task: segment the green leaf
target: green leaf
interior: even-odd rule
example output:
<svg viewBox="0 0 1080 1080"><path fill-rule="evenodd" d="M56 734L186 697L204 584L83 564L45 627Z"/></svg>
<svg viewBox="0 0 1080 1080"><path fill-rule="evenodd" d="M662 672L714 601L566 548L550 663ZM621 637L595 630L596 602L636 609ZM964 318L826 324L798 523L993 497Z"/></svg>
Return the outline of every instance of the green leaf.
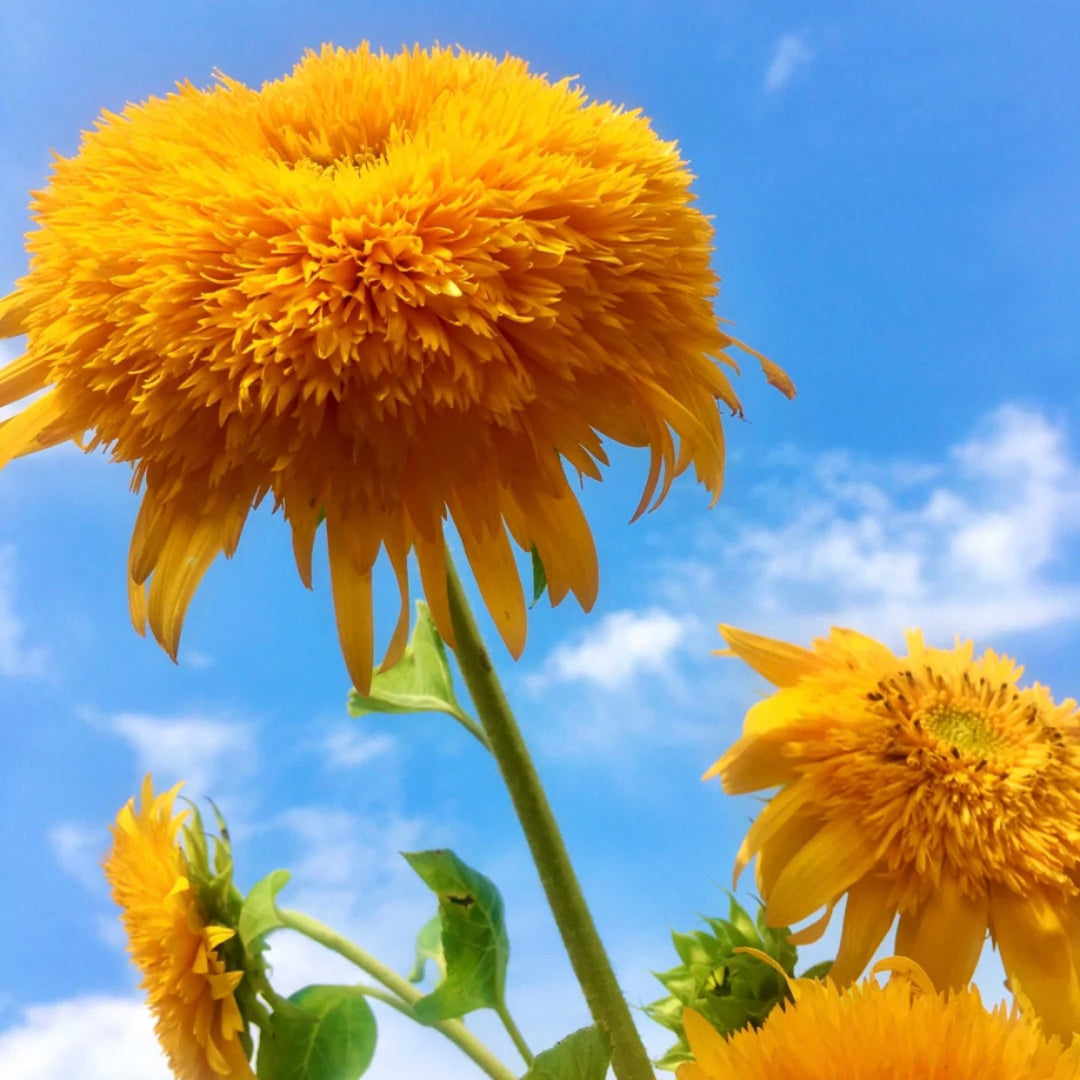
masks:
<svg viewBox="0 0 1080 1080"><path fill-rule="evenodd" d="M610 1064L611 1056L610 1037L596 1027L581 1028L563 1039L553 1047L538 1054L522 1080L604 1080Z"/></svg>
<svg viewBox="0 0 1080 1080"><path fill-rule="evenodd" d="M446 977L446 964L441 935L441 920L439 915L434 915L418 933L416 941L416 953L413 967L407 976L410 982L417 984L423 981L428 960L434 961L438 969L441 979Z"/></svg>
<svg viewBox="0 0 1080 1080"><path fill-rule="evenodd" d="M813 965L805 970L799 977L805 979L813 979L822 980L827 977L833 965L834 960L826 960Z"/></svg>
<svg viewBox="0 0 1080 1080"><path fill-rule="evenodd" d="M445 956L446 978L437 988L414 1004L414 1014L421 1023L429 1024L442 1020L456 1018L482 1007L503 1007L509 949L502 898L493 882L464 863L451 851L438 849L402 855L438 897L442 944Z"/></svg>
<svg viewBox="0 0 1080 1080"><path fill-rule="evenodd" d="M534 545L531 551L532 572L533 580L533 598L530 606L534 607L540 600L547 588L546 571L537 550Z"/></svg>
<svg viewBox="0 0 1080 1080"><path fill-rule="evenodd" d="M261 1035L257 1063L258 1080L356 1080L366 1071L374 1055L377 1033L374 1016L361 990L351 986L307 986L287 999L307 1015L301 1016L291 1010L273 1012L269 1028Z"/></svg>
<svg viewBox="0 0 1080 1080"><path fill-rule="evenodd" d="M350 691L347 704L349 715L357 717L372 713L400 714L426 711L443 712L460 719L470 719L457 703L444 644L436 628L427 605L418 600L416 621L411 638L400 659L391 669L374 673L370 693L364 697L354 689Z"/></svg>
<svg viewBox="0 0 1080 1080"><path fill-rule="evenodd" d="M272 872L254 885L249 892L242 905L238 922L238 934L245 949L249 949L268 933L285 925L279 916L276 905L276 895L291 878L290 871L279 869Z"/></svg>

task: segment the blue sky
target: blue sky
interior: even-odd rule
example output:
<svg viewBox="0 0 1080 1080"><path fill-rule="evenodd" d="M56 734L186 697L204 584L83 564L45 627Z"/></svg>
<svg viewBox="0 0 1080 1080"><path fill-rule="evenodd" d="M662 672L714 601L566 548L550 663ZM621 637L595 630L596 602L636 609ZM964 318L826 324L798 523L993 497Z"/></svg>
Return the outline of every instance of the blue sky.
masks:
<svg viewBox="0 0 1080 1080"><path fill-rule="evenodd" d="M605 2L299 5L231 0L165 5L4 0L0 27L0 293L24 271L27 192L45 181L51 152L71 154L99 111L167 91L180 78L205 86L217 68L252 85L285 73L307 47L449 43L522 56L551 77L578 75L591 95L642 108L691 161L702 209L715 218L721 316L793 375L800 395L789 404L749 368L738 384L748 420L726 424L730 453L725 493L717 507L685 477L658 511L628 527L647 470L642 454L615 448L607 478L582 493L601 556L601 593L594 612L538 606L518 665L492 643L631 1001L659 996L647 971L671 965L667 930L723 910L733 854L756 805L698 782L765 687L731 660L712 658L718 620L805 642L838 621L900 644L903 628L920 624L939 645L959 635L1014 654L1061 698L1080 692L1073 658L1080 643L1080 446L1077 441L1080 213L1080 11L1073 3L817 4ZM252 517L235 560L214 565L190 609L178 668L129 628L123 573L136 504L125 469L66 447L12 464L0 474L0 796L8 886L0 896L0 1073L8 1080L157 1080L168 1076L155 1053L98 864L108 824L146 770L218 799L230 818L243 885L279 865L297 872L286 900L334 923L402 970L433 903L397 851L448 844L503 887L514 949L509 1003L537 1049L586 1021L491 761L457 726L436 717L349 719L324 564L310 594L297 581L286 528L266 507ZM369 1076L473 1075L435 1035L415 1035L380 1012L385 1037ZM273 943L282 989L349 974L292 940ZM381 583L383 632L395 613L389 575ZM641 1020L651 1048L663 1049L666 1035ZM18 343L4 342L0 362L16 357Z"/></svg>

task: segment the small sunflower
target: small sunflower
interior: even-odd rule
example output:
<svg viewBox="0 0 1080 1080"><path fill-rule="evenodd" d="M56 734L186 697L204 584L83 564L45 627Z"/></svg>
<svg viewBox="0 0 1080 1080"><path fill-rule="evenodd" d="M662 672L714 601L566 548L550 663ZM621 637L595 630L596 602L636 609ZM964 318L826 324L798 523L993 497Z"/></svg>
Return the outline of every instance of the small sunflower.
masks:
<svg viewBox="0 0 1080 1080"><path fill-rule="evenodd" d="M735 340L720 330L712 303L718 281L710 266L712 227L693 204L687 165L640 113L592 101L568 80L551 83L519 61L444 49L375 53L365 46L308 53L291 74L256 91L224 76L208 91L191 86L102 117L34 199L29 272L0 304L0 336L27 335L26 353L0 372L0 406L49 390L0 427L0 467L15 457L73 438L134 466L133 486L145 490L128 558L132 617L175 657L185 613L198 583L218 553L234 554L249 510L269 494L291 525L299 576L310 586L313 538L324 515L336 616L346 664L361 694L369 688L373 654L372 567L384 549L402 595L401 613L383 664L399 657L408 632L408 555L415 552L426 597L442 636L453 641L445 574L444 521L452 518L492 618L515 657L525 645L526 604L510 540L541 557L553 604L571 591L589 609L598 589L598 569L591 533L564 470L600 479L604 437L652 452L640 513L688 466L715 497L721 492L723 441L717 402L741 410L721 363ZM782 370L761 357L768 379L789 396L795 391Z"/></svg>
<svg viewBox="0 0 1080 1080"><path fill-rule="evenodd" d="M207 923L178 835L188 813L173 814L173 803L179 786L156 796L149 776L142 786L140 807L131 799L122 809L112 830L115 842L103 865L116 902L120 905L132 959L141 972L158 1039L178 1080L255 1080L241 1039L245 1026L235 995L244 972L229 969L218 949L236 935L233 928Z"/></svg>
<svg viewBox="0 0 1080 1080"><path fill-rule="evenodd" d="M1066 1050L1057 1038L1045 1036L1033 1021L1002 1005L988 1012L974 987L938 994L915 973L912 979L894 977L884 987L871 978L842 990L832 981L793 980L795 999L772 1011L761 1028L744 1030L725 1038L697 1013L686 1010L685 1026L695 1061L679 1066L677 1080L934 1080L1080 1080L1080 1056L1076 1047Z"/></svg>
<svg viewBox="0 0 1080 1080"><path fill-rule="evenodd" d="M810 650L721 626L731 650L781 689L748 711L742 736L709 771L732 794L780 786L751 827L736 858L736 877L756 854L756 877L770 925L788 925L825 910L801 940L823 932L834 905L846 895L842 936L832 976L842 986L859 975L899 914L895 951L918 962L940 989L960 987L970 979L990 930L1014 989L1025 994L1049 1031L1070 1038L1080 1024L1080 721L1075 700L1056 705L1045 686L1017 687L1023 668L989 650L976 660L970 641L950 651L928 648L917 630L908 634L908 655L903 657L855 631L835 629Z"/></svg>

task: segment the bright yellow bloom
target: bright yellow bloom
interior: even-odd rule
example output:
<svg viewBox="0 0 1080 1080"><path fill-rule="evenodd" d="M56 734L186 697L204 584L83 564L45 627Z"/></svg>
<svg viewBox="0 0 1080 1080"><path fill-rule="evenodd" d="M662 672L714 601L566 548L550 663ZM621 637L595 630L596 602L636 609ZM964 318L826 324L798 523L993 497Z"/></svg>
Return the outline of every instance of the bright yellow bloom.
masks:
<svg viewBox="0 0 1080 1080"><path fill-rule="evenodd" d="M679 1067L676 1080L960 1080L1080 1080L1080 1053L1076 1046L1066 1051L1059 1039L1045 1036L1033 1021L1000 1005L992 1012L986 1010L975 987L942 994L915 987L905 978L894 978L882 987L873 978L841 991L832 981L795 980L796 1000L772 1011L760 1030L747 1029L725 1039L698 1014L687 1009L683 1019L695 1061Z"/></svg>
<svg viewBox="0 0 1080 1080"><path fill-rule="evenodd" d="M736 877L756 854L756 873L770 925L790 925L825 907L824 916L800 935L808 941L823 932L833 905L847 895L842 937L832 977L845 985L861 972L899 913L895 952L916 960L940 989L965 985L975 968L989 928L1014 988L1023 992L1050 1031L1068 1037L1080 1027L1080 718L1073 700L1056 705L1042 685L1018 689L1022 668L990 651L975 659L970 641L951 651L927 648L919 631L908 634L908 657L898 657L881 644L853 631L836 629L809 650L721 626L731 650L781 689L748 711L742 737L705 776L720 775L726 792L739 793L781 786L751 827L737 856Z"/></svg>
<svg viewBox="0 0 1080 1080"><path fill-rule="evenodd" d="M233 554L250 508L270 493L290 523L300 577L310 585L313 538L325 512L333 594L344 657L358 689L367 691L372 663L371 566L384 548L402 594L401 615L386 658L396 660L408 636L407 559L415 551L427 600L443 637L452 640L444 564L444 518L455 524L489 611L514 656L525 645L526 605L509 536L542 558L553 603L572 591L587 609L596 597L598 572L591 534L564 470L599 479L603 436L652 452L640 512L688 466L715 497L721 491L723 446L717 400L739 412L739 401L717 363L735 342L716 323L709 221L692 206L691 176L673 143L661 141L641 114L590 101L580 88L531 74L524 62L441 49L377 55L364 47L307 54L291 75L255 91L225 76L209 91L182 84L176 93L103 117L35 199L30 270L0 307L0 335L27 334L26 354L0 372L0 406L52 388L0 428L0 462L75 437L134 465L134 485L146 488L129 555L132 614L175 657L183 618L197 584L218 553ZM782 370L763 360L769 380L790 395L794 390Z"/></svg>
<svg viewBox="0 0 1080 1080"><path fill-rule="evenodd" d="M206 924L177 837L187 813L172 814L177 787L156 797L149 777L145 778L137 811L134 798L123 807L113 828L114 844L105 862L105 872L122 913L132 959L141 972L158 1039L178 1080L255 1080L238 1035L244 1026L234 993L244 973L228 970L217 948L234 936L233 928Z"/></svg>

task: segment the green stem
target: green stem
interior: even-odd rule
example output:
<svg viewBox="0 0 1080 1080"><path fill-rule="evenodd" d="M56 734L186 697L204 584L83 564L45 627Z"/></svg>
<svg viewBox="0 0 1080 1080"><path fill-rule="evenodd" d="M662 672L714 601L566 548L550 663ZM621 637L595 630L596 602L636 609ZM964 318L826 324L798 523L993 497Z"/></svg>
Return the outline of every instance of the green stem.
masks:
<svg viewBox="0 0 1080 1080"><path fill-rule="evenodd" d="M613 1069L618 1080L654 1080L653 1070L586 903L553 814L526 745L482 641L459 578L448 553L447 566L450 610L456 642L455 654L525 834L550 907L594 1021L611 1036L613 1047Z"/></svg>
<svg viewBox="0 0 1080 1080"><path fill-rule="evenodd" d="M479 724L467 714L462 711L456 710L448 713L455 719L488 750L490 751L491 747L487 738Z"/></svg>
<svg viewBox="0 0 1080 1080"><path fill-rule="evenodd" d="M402 1001L404 1009L387 998L382 999L413 1019L412 1006L424 995L409 982L345 937L313 918L297 911L280 909L278 914L283 924L344 957L382 984ZM515 1074L506 1066L458 1020L444 1020L431 1025L459 1048L493 1080L516 1080Z"/></svg>
<svg viewBox="0 0 1080 1080"><path fill-rule="evenodd" d="M527 1066L531 1066L534 1060L534 1056L523 1036L505 1005L496 1006L495 1010L514 1044Z"/></svg>

